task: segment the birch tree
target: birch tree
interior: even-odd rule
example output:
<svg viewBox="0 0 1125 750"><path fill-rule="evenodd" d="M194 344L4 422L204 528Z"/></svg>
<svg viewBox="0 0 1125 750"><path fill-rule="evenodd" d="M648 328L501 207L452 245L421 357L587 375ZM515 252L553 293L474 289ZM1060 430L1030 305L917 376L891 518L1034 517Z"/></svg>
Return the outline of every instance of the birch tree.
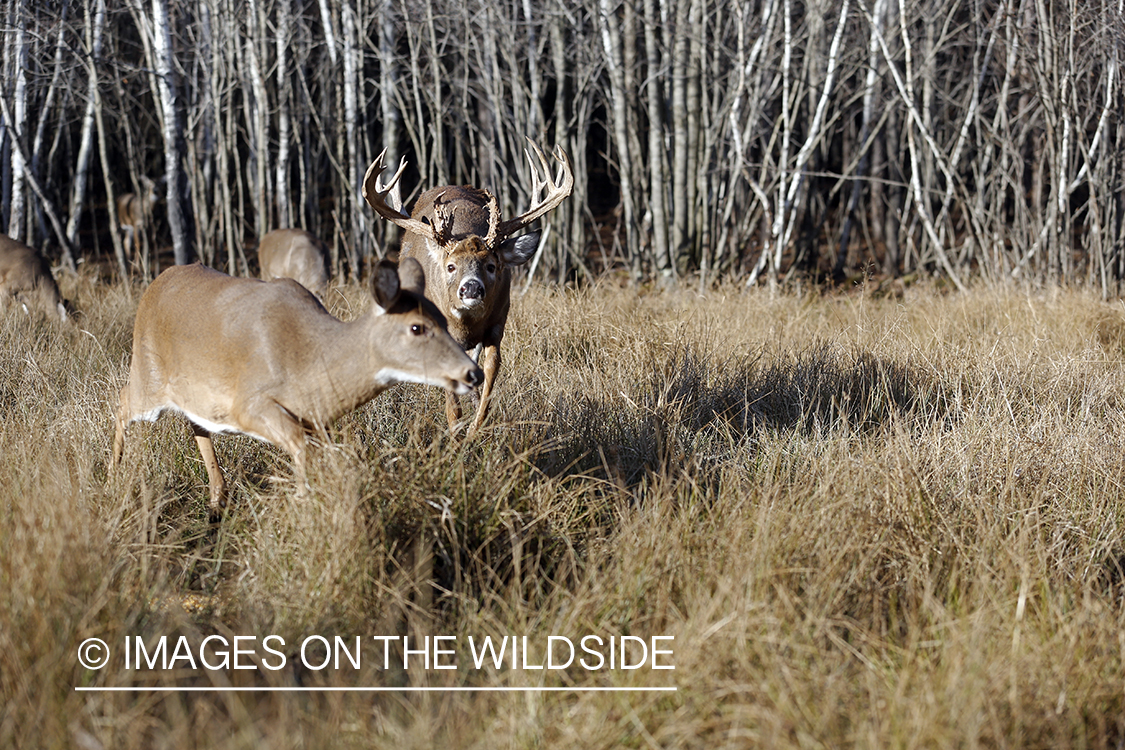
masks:
<svg viewBox="0 0 1125 750"><path fill-rule="evenodd" d="M26 3L22 0L8 4L8 22L9 33L5 35L5 62L11 87L10 91L3 92L4 98L12 103L5 108L4 117L5 134L9 142L10 186L8 190L8 211L7 234L15 240L25 239L26 211L25 185L27 166L24 149L21 142L25 136L27 113L27 79L28 49L26 21Z"/></svg>
<svg viewBox="0 0 1125 750"><path fill-rule="evenodd" d="M97 13L92 15L89 0L84 5L86 35L84 61L86 65L87 77L86 99L79 138L79 144L74 174L72 181L66 233L69 245L76 247L78 243L78 233L87 199L89 176L92 160L95 119L96 88L98 83L95 61L102 55L102 37L105 25L105 13L100 1Z"/></svg>
<svg viewBox="0 0 1125 750"><path fill-rule="evenodd" d="M165 198L176 264L188 264L194 256L194 231L191 202L185 170L186 153L183 118L180 106L179 84L174 64L171 28L167 0L153 0L152 7L157 79L163 116L166 194Z"/></svg>

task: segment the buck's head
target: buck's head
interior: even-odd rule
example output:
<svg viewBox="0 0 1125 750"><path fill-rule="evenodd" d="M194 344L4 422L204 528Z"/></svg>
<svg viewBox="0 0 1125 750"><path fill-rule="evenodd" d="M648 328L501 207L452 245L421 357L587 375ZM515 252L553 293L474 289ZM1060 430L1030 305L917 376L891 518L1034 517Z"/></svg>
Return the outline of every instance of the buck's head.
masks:
<svg viewBox="0 0 1125 750"><path fill-rule="evenodd" d="M509 267L523 265L530 259L538 244L538 232L503 241L496 247L489 247L480 237L471 237L446 250L443 260L443 272L450 295L455 301L451 309L456 314L460 311L470 311L485 306L491 291L496 288L498 279L503 278Z"/></svg>
<svg viewBox="0 0 1125 750"><path fill-rule="evenodd" d="M434 198L432 205L424 207L425 221L430 222L432 232L424 238L428 257L438 271L431 276L442 288L433 290L435 298L441 298L448 313L460 319L474 319L493 309L496 297L507 287L511 267L526 263L532 256L538 244L538 231L513 238L502 236L496 198L487 191L458 188L440 191Z"/></svg>
<svg viewBox="0 0 1125 750"><path fill-rule="evenodd" d="M512 237L518 232L559 205L573 191L574 177L569 160L561 148L556 148L554 156L559 168L553 179L546 158L541 150L529 141L531 149L526 152L530 168L532 206L525 213L506 221L501 221L496 197L486 190L452 187L434 189L421 196L412 216L405 215L396 200L387 201L406 166L405 159L385 187L379 179L386 168L384 151L370 166L364 179L363 192L368 203L380 215L408 232L403 242L425 242L426 252L413 255L426 257L441 274L429 274L432 282L436 277L444 280L443 291L451 314L460 317L476 317L491 309L494 291L507 288L510 267L526 263L538 247L538 232Z"/></svg>

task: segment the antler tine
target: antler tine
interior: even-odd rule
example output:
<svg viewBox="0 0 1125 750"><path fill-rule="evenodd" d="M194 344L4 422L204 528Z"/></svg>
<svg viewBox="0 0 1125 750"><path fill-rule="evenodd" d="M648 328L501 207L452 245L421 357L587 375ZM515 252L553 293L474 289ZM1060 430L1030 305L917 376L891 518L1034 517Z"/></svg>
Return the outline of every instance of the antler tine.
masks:
<svg viewBox="0 0 1125 750"><path fill-rule="evenodd" d="M530 149L525 148L525 156L528 162L532 179L532 188L530 196L533 205L538 202L540 193L547 185L547 180L550 176L550 169L542 150L535 143L528 139ZM532 149L539 162L539 165L542 169L543 178L540 178L539 170L532 156Z"/></svg>
<svg viewBox="0 0 1125 750"><path fill-rule="evenodd" d="M379 215L406 230L426 236L433 233L433 228L428 224L414 219L402 212L401 208L392 206L387 202L387 196L397 183L408 164L404 156L401 160L399 167L386 186L380 186L381 175L386 169L386 149L384 149L372 163L366 172L362 189L362 193L366 201Z"/></svg>
<svg viewBox="0 0 1125 750"><path fill-rule="evenodd" d="M373 197L378 196L384 198L398 181L408 164L404 156L401 160L398 169L385 187L379 185L382 173L386 170L386 148L376 158L369 167L365 175L364 183L362 187L362 193L370 204Z"/></svg>
<svg viewBox="0 0 1125 750"><path fill-rule="evenodd" d="M568 157L559 144L557 144L552 154L555 159L561 164L556 176L555 182L558 184L567 179L571 180L571 186L573 186L573 175Z"/></svg>
<svg viewBox="0 0 1125 750"><path fill-rule="evenodd" d="M533 205L523 214L500 224L497 233L498 237L505 237L524 227L557 207L573 191L574 177L570 162L562 147L557 144L552 155L560 165L556 176L552 179L550 167L543 152L531 139L527 138L530 148L525 150L531 173L532 180L531 199ZM539 194L546 190L543 199ZM536 158L531 155L533 150Z"/></svg>

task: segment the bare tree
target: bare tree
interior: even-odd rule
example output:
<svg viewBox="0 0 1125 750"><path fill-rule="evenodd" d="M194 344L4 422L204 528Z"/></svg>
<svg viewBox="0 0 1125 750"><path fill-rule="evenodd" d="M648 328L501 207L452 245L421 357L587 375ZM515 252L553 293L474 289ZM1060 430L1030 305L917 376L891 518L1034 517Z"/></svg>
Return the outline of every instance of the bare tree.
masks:
<svg viewBox="0 0 1125 750"><path fill-rule="evenodd" d="M174 62L171 27L167 0L153 0L152 7L156 67L155 72L160 94L160 102L163 115L166 194L165 198L169 223L172 235L175 263L180 265L189 263L194 255L194 230L190 194L187 189L187 177L185 171L186 151L183 118L180 105L181 97Z"/></svg>
<svg viewBox="0 0 1125 750"><path fill-rule="evenodd" d="M89 175L92 159L97 81L95 60L101 56L102 38L105 22L104 11L97 14L96 19L92 19L88 0L85 4L86 26L89 31L89 37L85 41L89 45L85 51L85 58L88 71L95 71L88 76L85 107L81 122L78 153L71 188L69 215L66 232L69 244L73 247L77 246L79 228L87 198Z"/></svg>
<svg viewBox="0 0 1125 750"><path fill-rule="evenodd" d="M611 124L620 192L626 255L629 269L634 280L639 280L642 274L641 259L636 217L637 205L634 196L634 185L630 179L633 155L630 150L629 137L630 122L628 101L630 97L625 88L624 61L622 51L622 36L615 5L611 5L611 0L598 0L598 19L608 77L608 99L612 111Z"/></svg>
<svg viewBox="0 0 1125 750"><path fill-rule="evenodd" d="M24 148L21 143L25 136L27 113L27 83L28 47L26 22L26 4L24 0L7 4L7 27L13 31L5 35L4 66L7 72L5 76L5 89L9 80L12 89L2 92L6 104L3 119L5 134L9 142L10 170L8 197L8 219L6 229L7 235L16 240L25 240L26 209L25 186L27 166Z"/></svg>

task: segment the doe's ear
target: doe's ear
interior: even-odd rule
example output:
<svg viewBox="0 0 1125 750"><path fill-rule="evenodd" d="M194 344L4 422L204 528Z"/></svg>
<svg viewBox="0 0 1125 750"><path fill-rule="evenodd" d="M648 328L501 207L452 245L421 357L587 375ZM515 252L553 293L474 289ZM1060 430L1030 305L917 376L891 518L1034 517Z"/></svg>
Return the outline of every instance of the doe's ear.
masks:
<svg viewBox="0 0 1125 750"><path fill-rule="evenodd" d="M504 264L512 266L519 266L530 260L538 247L540 232L532 232L515 238L504 240L497 249L497 253L500 259Z"/></svg>
<svg viewBox="0 0 1125 750"><path fill-rule="evenodd" d="M398 271L401 288L411 292L420 297L424 296L425 282L424 271L419 261L412 257L408 257L401 260L399 264Z"/></svg>
<svg viewBox="0 0 1125 750"><path fill-rule="evenodd" d="M384 259L376 267L371 278L371 289L375 302L380 309L380 314L384 313L391 308L400 295L399 273L394 263Z"/></svg>

